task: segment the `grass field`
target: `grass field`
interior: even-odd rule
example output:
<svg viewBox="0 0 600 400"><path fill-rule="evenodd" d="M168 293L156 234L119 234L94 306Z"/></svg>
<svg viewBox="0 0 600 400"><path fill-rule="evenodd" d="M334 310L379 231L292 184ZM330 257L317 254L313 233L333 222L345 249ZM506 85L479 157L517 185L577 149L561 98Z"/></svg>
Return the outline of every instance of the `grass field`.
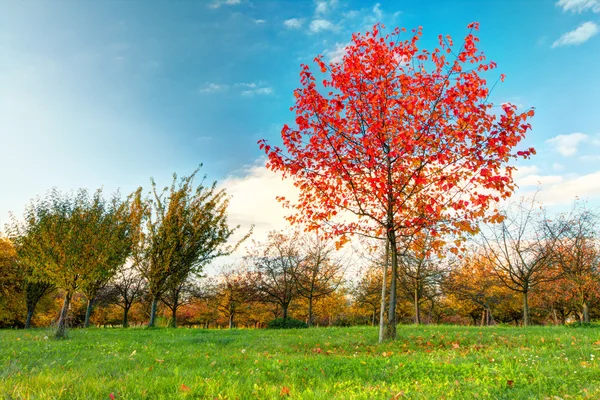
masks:
<svg viewBox="0 0 600 400"><path fill-rule="evenodd" d="M398 326L399 341L378 345L376 329L363 327L278 331L257 330L143 329L94 329L70 331L68 339L60 341L46 338L52 334L47 330L15 331L0 331L0 399L150 399L196 398L201 399L380 399L403 398L426 399L468 399L472 398L521 399L600 398L600 330L594 328L534 327L525 329L495 327L489 328L439 326Z"/></svg>

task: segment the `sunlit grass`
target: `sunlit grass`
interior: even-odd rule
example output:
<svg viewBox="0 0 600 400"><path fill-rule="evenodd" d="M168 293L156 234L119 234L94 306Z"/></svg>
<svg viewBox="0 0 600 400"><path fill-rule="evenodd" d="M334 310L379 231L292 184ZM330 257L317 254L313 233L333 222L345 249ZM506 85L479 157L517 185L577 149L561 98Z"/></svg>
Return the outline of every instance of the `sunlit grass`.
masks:
<svg viewBox="0 0 600 400"><path fill-rule="evenodd" d="M116 399L171 398L241 399L258 398L338 399L443 398L452 399L488 398L511 399L600 398L600 366L596 360L600 355L600 330L594 328L534 327L525 329L496 327L491 328L432 326L399 326L399 341L378 345L376 329L363 327L276 331L259 330L141 329L105 329L71 330L67 340L54 340L47 330L17 331L0 331L0 398L109 399L111 392Z"/></svg>

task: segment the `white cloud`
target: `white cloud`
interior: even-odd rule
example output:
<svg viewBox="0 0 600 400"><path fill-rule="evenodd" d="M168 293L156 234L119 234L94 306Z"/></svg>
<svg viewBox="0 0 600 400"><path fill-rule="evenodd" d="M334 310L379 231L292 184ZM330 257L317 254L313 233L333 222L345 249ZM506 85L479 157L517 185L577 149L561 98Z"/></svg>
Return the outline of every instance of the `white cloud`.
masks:
<svg viewBox="0 0 600 400"><path fill-rule="evenodd" d="M557 171L561 171L564 170L565 167L561 164L557 162L554 162L552 166L553 170Z"/></svg>
<svg viewBox="0 0 600 400"><path fill-rule="evenodd" d="M304 21L301 19L296 18L292 18L284 21L284 25L289 29L298 29L302 27Z"/></svg>
<svg viewBox="0 0 600 400"><path fill-rule="evenodd" d="M595 13L600 13L600 1L596 0L560 0L555 4L562 8L564 13L569 11L577 13L581 13L585 11L591 11Z"/></svg>
<svg viewBox="0 0 600 400"><path fill-rule="evenodd" d="M266 23L266 20L262 19L254 19L254 23L257 24L262 24Z"/></svg>
<svg viewBox="0 0 600 400"><path fill-rule="evenodd" d="M564 181L564 177L557 175L529 175L520 179L516 179L516 182L521 188L531 186L540 186L552 184L556 184Z"/></svg>
<svg viewBox="0 0 600 400"><path fill-rule="evenodd" d="M574 133L568 134L559 135L553 138L546 140L546 142L552 145L557 152L566 157L576 154L578 145L588 139L588 135L581 133Z"/></svg>
<svg viewBox="0 0 600 400"><path fill-rule="evenodd" d="M217 0L215 1L209 5L210 8L217 9L221 7L223 5L229 5L229 6L233 5L237 5L241 3L241 0Z"/></svg>
<svg viewBox="0 0 600 400"><path fill-rule="evenodd" d="M381 8L381 7L380 3L376 3L374 7L373 8L373 12L375 16L377 19L381 19L383 15Z"/></svg>
<svg viewBox="0 0 600 400"><path fill-rule="evenodd" d="M571 177L557 182L548 182L542 186L537 199L546 205L565 205L572 204L576 197L596 202L600 200L600 170L592 173L580 176ZM528 193L521 193L525 195Z"/></svg>
<svg viewBox="0 0 600 400"><path fill-rule="evenodd" d="M270 87L258 87L260 88L255 88L242 91L241 94L244 96L265 95L269 95L273 93L273 89Z"/></svg>
<svg viewBox="0 0 600 400"><path fill-rule="evenodd" d="M537 166L533 165L531 166L516 166L516 170L513 173L513 175L516 179L536 174L539 172L539 168Z"/></svg>
<svg viewBox="0 0 600 400"><path fill-rule="evenodd" d="M337 0L317 0L316 3L315 8L315 12L317 15L321 14L325 14L329 12L336 6L337 2Z"/></svg>
<svg viewBox="0 0 600 400"><path fill-rule="evenodd" d="M351 43L336 43L333 49L329 49L324 51L325 58L331 63L339 63L343 61L343 57L346 53L346 47Z"/></svg>
<svg viewBox="0 0 600 400"><path fill-rule="evenodd" d="M211 83L206 83L203 87L199 89L200 94L201 93L210 94L220 92L227 90L228 86L223 84Z"/></svg>
<svg viewBox="0 0 600 400"><path fill-rule="evenodd" d="M314 33L317 33L322 31L329 30L331 31L336 30L336 26L331 22L327 20L321 19L316 19L311 22L310 27L310 31Z"/></svg>
<svg viewBox="0 0 600 400"><path fill-rule="evenodd" d="M557 40L552 44L552 48L563 46L576 45L582 44L595 35L600 31L598 27L594 22L589 21L583 23L573 31L568 32L564 34Z"/></svg>

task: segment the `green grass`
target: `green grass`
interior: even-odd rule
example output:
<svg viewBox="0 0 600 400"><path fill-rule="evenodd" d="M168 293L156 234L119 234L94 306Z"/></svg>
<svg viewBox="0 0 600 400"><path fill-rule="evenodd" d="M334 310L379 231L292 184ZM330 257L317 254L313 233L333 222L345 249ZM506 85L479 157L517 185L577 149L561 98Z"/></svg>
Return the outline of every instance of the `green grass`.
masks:
<svg viewBox="0 0 600 400"><path fill-rule="evenodd" d="M496 327L490 328L434 326L398 326L398 341L378 346L376 328L324 328L282 331L255 330L145 329L101 329L71 330L67 340L45 339L52 334L48 330L0 331L0 399L109 399L111 393L118 399L254 399L294 398L299 399L380 399L401 398L424 399L469 399L474 398L519 399L600 398L600 330L593 328L535 327L525 329Z"/></svg>

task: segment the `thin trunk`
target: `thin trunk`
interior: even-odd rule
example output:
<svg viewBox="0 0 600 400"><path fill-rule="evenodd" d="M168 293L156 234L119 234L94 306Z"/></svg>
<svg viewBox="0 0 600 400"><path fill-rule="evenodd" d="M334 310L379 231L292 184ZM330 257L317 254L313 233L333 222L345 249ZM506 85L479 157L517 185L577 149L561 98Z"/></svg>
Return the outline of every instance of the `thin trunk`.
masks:
<svg viewBox="0 0 600 400"><path fill-rule="evenodd" d="M382 285L381 296L380 314L379 325L379 342L382 343L385 338L385 330L386 326L385 321L385 312L386 300L387 284L386 280L389 260L389 249L390 247L389 242L389 238L386 237L385 261L383 267Z"/></svg>
<svg viewBox="0 0 600 400"><path fill-rule="evenodd" d="M149 322L148 327L154 327L155 325L155 320L158 302L158 296L157 296L152 299L151 307L150 318Z"/></svg>
<svg viewBox="0 0 600 400"><path fill-rule="evenodd" d="M419 296L418 284L415 285L414 294L414 298L415 318L415 324L418 325L421 323L420 311Z"/></svg>
<svg viewBox="0 0 600 400"><path fill-rule="evenodd" d="M171 309L172 313L172 317L169 325L170 325L171 328L177 328L177 304L175 303Z"/></svg>
<svg viewBox="0 0 600 400"><path fill-rule="evenodd" d="M371 326L375 326L375 323L377 311L375 307L372 314L371 322Z"/></svg>
<svg viewBox="0 0 600 400"><path fill-rule="evenodd" d="M55 336L58 339L63 339L66 335L66 322L71 299L72 295L70 292L66 292L64 299L63 304L59 318L57 329Z"/></svg>
<svg viewBox="0 0 600 400"><path fill-rule="evenodd" d="M93 298L89 298L87 302L86 312L85 317L84 324L84 328L88 328L90 324L90 319L93 307Z"/></svg>
<svg viewBox="0 0 600 400"><path fill-rule="evenodd" d="M308 327L311 327L312 325L312 314L313 302L313 298L311 294L308 299Z"/></svg>
<svg viewBox="0 0 600 400"><path fill-rule="evenodd" d="M124 307L123 318L123 323L122 321L123 328L128 328L129 326L128 321L128 317L129 307Z"/></svg>
<svg viewBox="0 0 600 400"><path fill-rule="evenodd" d="M481 321L480 326L484 326L485 324L486 317L486 313L485 308L482 312Z"/></svg>
<svg viewBox="0 0 600 400"><path fill-rule="evenodd" d="M234 314L232 313L230 313L229 318L229 329L233 329L234 325Z"/></svg>
<svg viewBox="0 0 600 400"><path fill-rule="evenodd" d="M25 325L25 329L31 328L30 327L32 318L34 311L35 310L31 309L28 307L26 319Z"/></svg>
<svg viewBox="0 0 600 400"><path fill-rule="evenodd" d="M282 304L283 318L283 319L287 319L288 318L287 313L288 315L288 307L287 305L283 306Z"/></svg>
<svg viewBox="0 0 600 400"><path fill-rule="evenodd" d="M555 308L552 308L552 314L555 325L559 325L559 322L556 310Z"/></svg>
<svg viewBox="0 0 600 400"><path fill-rule="evenodd" d="M529 325L529 315L528 296L528 291L524 291L523 294L523 326L525 327Z"/></svg>
<svg viewBox="0 0 600 400"><path fill-rule="evenodd" d="M590 323L590 317L588 303L586 302L584 302L582 306L583 316L583 323L588 324Z"/></svg>
<svg viewBox="0 0 600 400"><path fill-rule="evenodd" d="M397 295L397 278L398 262L396 241L395 232L391 230L390 237L391 263L392 273L390 285L390 294L388 316L388 323L386 335L386 339L391 340L396 340L396 329L397 321L396 317Z"/></svg>

